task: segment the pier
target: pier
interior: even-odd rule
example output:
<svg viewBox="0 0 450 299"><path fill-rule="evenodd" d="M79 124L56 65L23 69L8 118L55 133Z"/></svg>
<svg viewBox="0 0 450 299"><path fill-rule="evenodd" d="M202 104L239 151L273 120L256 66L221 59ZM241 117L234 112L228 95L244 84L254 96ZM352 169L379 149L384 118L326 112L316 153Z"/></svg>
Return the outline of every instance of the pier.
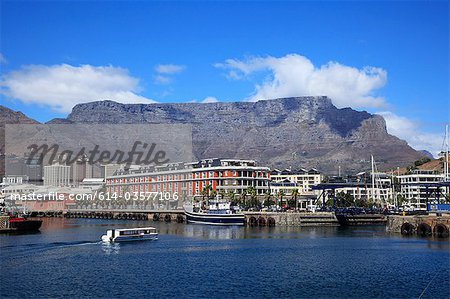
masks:
<svg viewBox="0 0 450 299"><path fill-rule="evenodd" d="M72 209L68 211L50 211L40 214L32 213L32 216L59 217L72 218L86 218L107 219L130 220L147 220L169 222L185 223L186 219L183 210L98 210ZM306 213L307 212L291 213L261 212L244 212L247 225L253 227L260 226L258 227L289 226L338 226L341 225L333 212L328 212Z"/></svg>
<svg viewBox="0 0 450 299"><path fill-rule="evenodd" d="M148 220L170 222L184 223L186 220L183 210L126 210L128 209L120 210L94 210L76 209L72 209L68 211L63 213L61 211L53 213L56 216L62 216L68 218L90 218L107 219L130 220Z"/></svg>
<svg viewBox="0 0 450 299"><path fill-rule="evenodd" d="M361 214L357 215L349 214L337 214L333 212L258 212L244 211L246 225L252 227L295 226L318 226L363 225L384 225L387 219L385 215L379 214ZM56 211L34 212L30 213L32 217L54 217L77 218L114 219L121 220L148 220L166 222L186 223L186 219L183 210L157 210L113 209L71 209L66 211Z"/></svg>

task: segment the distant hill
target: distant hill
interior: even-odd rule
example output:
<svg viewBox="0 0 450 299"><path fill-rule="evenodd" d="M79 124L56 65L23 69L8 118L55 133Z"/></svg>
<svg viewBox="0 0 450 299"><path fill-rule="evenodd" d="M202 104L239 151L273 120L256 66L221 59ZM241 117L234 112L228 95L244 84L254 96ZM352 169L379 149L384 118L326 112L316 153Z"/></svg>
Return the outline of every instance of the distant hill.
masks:
<svg viewBox="0 0 450 299"><path fill-rule="evenodd" d="M0 105L0 179L4 174L4 162L5 142L5 124L35 124L40 123L35 120L27 117L21 112L12 110L4 106Z"/></svg>
<svg viewBox="0 0 450 299"><path fill-rule="evenodd" d="M419 152L423 154L423 155L432 159L434 159L434 157L429 151L425 150L420 150Z"/></svg>
<svg viewBox="0 0 450 299"><path fill-rule="evenodd" d="M421 162L420 161L416 161L405 167L401 167L398 171L401 173L399 174L404 174L408 172L408 168L414 168L422 170L430 170L435 171L441 173L443 173L444 169L444 163L445 159L446 158L442 157L438 159L434 159L434 158L427 162L416 166L417 162ZM449 158L449 163L450 161L450 156Z"/></svg>

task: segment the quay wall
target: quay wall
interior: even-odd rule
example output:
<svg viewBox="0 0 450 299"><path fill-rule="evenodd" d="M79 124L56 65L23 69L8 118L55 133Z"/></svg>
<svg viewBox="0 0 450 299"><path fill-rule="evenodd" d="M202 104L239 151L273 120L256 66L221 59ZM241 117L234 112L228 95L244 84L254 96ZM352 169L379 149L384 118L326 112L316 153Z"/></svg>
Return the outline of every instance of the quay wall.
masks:
<svg viewBox="0 0 450 299"><path fill-rule="evenodd" d="M304 213L282 213L260 212L244 212L246 220L247 226L317 226L339 226L339 223L334 213L330 212Z"/></svg>
<svg viewBox="0 0 450 299"><path fill-rule="evenodd" d="M40 216L55 217L78 218L118 219L125 220L147 220L186 223L186 218L182 210L98 210L72 209L68 211L49 211L39 214ZM247 226L339 226L339 223L334 213L330 212L324 212L308 213L304 212L296 213L255 212L244 212Z"/></svg>
<svg viewBox="0 0 450 299"><path fill-rule="evenodd" d="M403 235L417 235L425 237L430 236L435 236L441 238L448 238L450 230L450 214L436 215L438 214L431 214L429 215L421 215L407 216L391 215L387 217L386 231L394 233L400 233Z"/></svg>
<svg viewBox="0 0 450 299"><path fill-rule="evenodd" d="M334 212L317 212L313 213L303 212L286 212L282 213L270 212L244 212L246 225L253 227L257 226L261 227L268 226L326 226L353 225L373 225L386 223L384 215L367 215L363 217L359 215L355 216L351 215L342 218L341 215L336 216ZM36 212L32 213L32 216L61 217L72 218L89 218L108 219L131 220L147 220L184 223L187 222L183 210L108 210L94 209L90 210L86 209L72 209L68 211L53 211L39 212L36 216Z"/></svg>

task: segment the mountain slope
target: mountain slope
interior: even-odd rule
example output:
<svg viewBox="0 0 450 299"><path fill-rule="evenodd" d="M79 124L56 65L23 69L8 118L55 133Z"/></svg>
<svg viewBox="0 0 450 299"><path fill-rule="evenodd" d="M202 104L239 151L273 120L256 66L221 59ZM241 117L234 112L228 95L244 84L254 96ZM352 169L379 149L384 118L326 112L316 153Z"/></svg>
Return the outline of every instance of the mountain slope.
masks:
<svg viewBox="0 0 450 299"><path fill-rule="evenodd" d="M316 167L322 171L332 173L337 171L338 166L350 172L364 170L370 167L370 154L374 155L380 169L406 165L424 156L410 147L403 141L387 133L384 119L380 116L353 110L349 108L337 109L328 97L297 97L251 102L217 103L201 104L197 103L163 104L122 104L111 101L101 101L76 105L66 120L75 123L138 123L189 124L193 126L194 153L197 158L221 157L249 159L255 159L264 164L274 167Z"/></svg>
<svg viewBox="0 0 450 299"><path fill-rule="evenodd" d="M4 162L5 142L5 124L36 124L40 122L38 122L26 116L22 113L18 111L14 111L4 106L0 105L0 179L4 174Z"/></svg>

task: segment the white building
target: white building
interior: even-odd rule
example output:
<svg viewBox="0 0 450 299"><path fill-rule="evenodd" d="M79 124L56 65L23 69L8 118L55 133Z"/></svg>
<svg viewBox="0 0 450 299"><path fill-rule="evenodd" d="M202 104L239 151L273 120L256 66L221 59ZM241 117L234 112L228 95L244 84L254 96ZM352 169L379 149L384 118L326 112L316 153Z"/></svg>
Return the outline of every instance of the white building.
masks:
<svg viewBox="0 0 450 299"><path fill-rule="evenodd" d="M102 178L106 180L107 177L113 176L113 175L115 172L123 167L123 165L119 164L103 164L105 165L101 165Z"/></svg>
<svg viewBox="0 0 450 299"><path fill-rule="evenodd" d="M4 186L16 185L28 183L28 176L24 175L8 175L4 177L3 176L1 185Z"/></svg>
<svg viewBox="0 0 450 299"><path fill-rule="evenodd" d="M444 181L444 175L431 170L415 170L408 174L397 176L400 184L400 194L407 199L409 206L414 206L415 208L426 209L427 202L431 202L435 201L439 198L436 193L436 188L431 185ZM445 189L446 188L442 187L438 190L443 194L445 193ZM441 198L442 200L442 196L438 196Z"/></svg>
<svg viewBox="0 0 450 299"><path fill-rule="evenodd" d="M71 178L71 167L69 166L56 164L54 165L44 166L44 186L56 186L54 187L70 186Z"/></svg>
<svg viewBox="0 0 450 299"><path fill-rule="evenodd" d="M80 183L79 187L83 189L87 189L86 188L93 190L97 190L101 189L104 185L104 179L102 178L86 178Z"/></svg>
<svg viewBox="0 0 450 299"><path fill-rule="evenodd" d="M365 200L370 200L381 203L391 201L393 198L392 177L385 173L371 173L361 172L354 177L354 181L355 185L343 188L336 189L336 193L344 192L351 195L354 199Z"/></svg>
<svg viewBox="0 0 450 299"><path fill-rule="evenodd" d="M303 169L305 168L301 168L297 170L286 169L281 171L276 169L271 172L271 185L270 190L273 195L278 194L281 190L286 196L291 196L293 190L297 189L299 195L308 196L317 196L317 191L312 190L312 186L319 184L323 178L322 174L316 169L313 168L309 170Z"/></svg>

